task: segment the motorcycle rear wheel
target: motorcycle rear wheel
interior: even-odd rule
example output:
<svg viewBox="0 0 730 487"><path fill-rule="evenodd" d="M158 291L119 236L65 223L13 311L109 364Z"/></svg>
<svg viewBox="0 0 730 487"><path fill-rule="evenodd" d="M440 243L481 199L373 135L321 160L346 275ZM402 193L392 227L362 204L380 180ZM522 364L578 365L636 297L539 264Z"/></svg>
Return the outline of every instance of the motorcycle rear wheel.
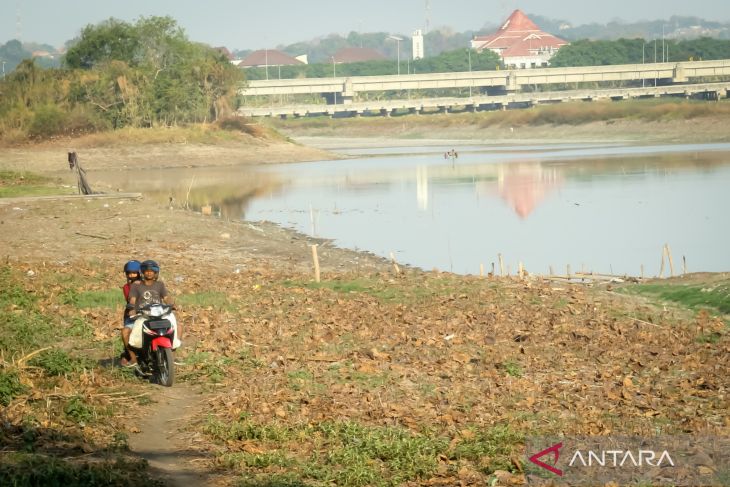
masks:
<svg viewBox="0 0 730 487"><path fill-rule="evenodd" d="M171 349L162 347L159 347L156 352L156 359L157 377L160 384L167 387L172 387L174 380L174 364L173 353Z"/></svg>

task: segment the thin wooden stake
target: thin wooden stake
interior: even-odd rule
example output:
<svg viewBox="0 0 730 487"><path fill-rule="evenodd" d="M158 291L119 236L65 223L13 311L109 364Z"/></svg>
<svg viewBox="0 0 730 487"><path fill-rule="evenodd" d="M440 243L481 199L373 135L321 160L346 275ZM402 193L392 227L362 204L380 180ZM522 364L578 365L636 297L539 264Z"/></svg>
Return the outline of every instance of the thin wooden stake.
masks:
<svg viewBox="0 0 730 487"><path fill-rule="evenodd" d="M668 244L665 244L666 253L667 253L670 271L670 276L672 277L674 276L674 272L673 259L671 253L670 248Z"/></svg>
<svg viewBox="0 0 730 487"><path fill-rule="evenodd" d="M682 259L683 274L686 274L687 272L686 262L686 258L683 254Z"/></svg>
<svg viewBox="0 0 730 487"><path fill-rule="evenodd" d="M549 268L549 274L551 275L555 275L554 270L552 265L550 265Z"/></svg>
<svg viewBox="0 0 730 487"><path fill-rule="evenodd" d="M500 269L500 276L504 276L504 264L503 260L502 255L501 253L498 253L498 257Z"/></svg>
<svg viewBox="0 0 730 487"><path fill-rule="evenodd" d="M571 268L570 264L567 264L566 267L566 274L569 280L571 277Z"/></svg>
<svg viewBox="0 0 730 487"><path fill-rule="evenodd" d="M493 262L491 262L491 275L494 276L495 274L495 263Z"/></svg>
<svg viewBox="0 0 730 487"><path fill-rule="evenodd" d="M524 277L524 273L523 264L520 260L518 263L518 275L520 279L523 279Z"/></svg>
<svg viewBox="0 0 730 487"><path fill-rule="evenodd" d="M392 263L393 264L396 275L400 275L401 272L399 267L394 256L393 252L391 252L390 255Z"/></svg>
<svg viewBox="0 0 730 487"><path fill-rule="evenodd" d="M641 264L640 269L641 274L640 275L643 280L644 278L644 266L645 265Z"/></svg>
<svg viewBox="0 0 730 487"><path fill-rule="evenodd" d="M484 264L482 263L480 263L480 277L484 277Z"/></svg>
<svg viewBox="0 0 730 487"><path fill-rule="evenodd" d="M320 269L317 250L318 244L313 244L315 245L311 245L315 272L315 280L318 284L320 281Z"/></svg>

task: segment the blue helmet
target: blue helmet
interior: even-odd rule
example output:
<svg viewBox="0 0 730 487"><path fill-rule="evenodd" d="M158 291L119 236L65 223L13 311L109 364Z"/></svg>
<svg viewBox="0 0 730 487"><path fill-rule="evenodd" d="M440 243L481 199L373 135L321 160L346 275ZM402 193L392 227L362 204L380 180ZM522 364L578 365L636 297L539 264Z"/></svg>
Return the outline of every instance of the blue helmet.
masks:
<svg viewBox="0 0 730 487"><path fill-rule="evenodd" d="M140 273L141 271L141 263L137 260L131 260L124 264L124 273L127 274L133 272Z"/></svg>
<svg viewBox="0 0 730 487"><path fill-rule="evenodd" d="M141 272L143 273L147 270L151 270L155 272L155 274L159 274L160 270L160 266L159 265L156 261L152 260L146 260L141 263Z"/></svg>

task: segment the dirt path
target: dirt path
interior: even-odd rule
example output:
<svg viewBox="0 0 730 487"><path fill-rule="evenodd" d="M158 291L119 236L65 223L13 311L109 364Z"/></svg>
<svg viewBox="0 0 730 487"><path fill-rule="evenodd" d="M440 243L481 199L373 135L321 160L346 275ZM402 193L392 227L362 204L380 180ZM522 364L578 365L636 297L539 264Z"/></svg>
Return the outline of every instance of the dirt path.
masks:
<svg viewBox="0 0 730 487"><path fill-rule="evenodd" d="M184 384L176 384L170 388L154 386L153 396L157 402L148 409L143 419L135 424L129 425L128 429L134 432L130 437L129 444L131 451L148 461L152 471L172 487L215 485L221 485L222 479L211 472L205 466L209 459L206 453L196 448L186 430L190 423L205 415L206 396L194 387Z"/></svg>

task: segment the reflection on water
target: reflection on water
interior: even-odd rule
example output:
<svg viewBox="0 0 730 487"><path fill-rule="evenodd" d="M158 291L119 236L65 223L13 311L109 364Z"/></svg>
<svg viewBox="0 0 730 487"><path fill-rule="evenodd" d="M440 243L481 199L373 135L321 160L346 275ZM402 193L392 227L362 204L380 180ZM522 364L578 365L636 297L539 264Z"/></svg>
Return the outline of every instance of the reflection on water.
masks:
<svg viewBox="0 0 730 487"><path fill-rule="evenodd" d="M253 169L230 168L160 171L143 190L162 200L188 201L193 208L211 204L215 212L232 219L269 220L311 235L333 239L340 246L367 250L386 257L393 251L399 261L428 269L435 268L461 273L477 273L481 263L488 269L500 253L514 272L522 261L530 272L547 273L550 266L562 272L566 265L588 271L639 274L642 265L648 275L658 274L663 244L669 243L677 263L685 255L689 271L730 271L730 238L726 213L730 206L730 144L636 147L600 145L532 147L528 148L480 147L457 148L460 157L453 163L444 160L442 148L411 150L399 148L397 154L368 149L365 157L348 160L270 166Z"/></svg>

